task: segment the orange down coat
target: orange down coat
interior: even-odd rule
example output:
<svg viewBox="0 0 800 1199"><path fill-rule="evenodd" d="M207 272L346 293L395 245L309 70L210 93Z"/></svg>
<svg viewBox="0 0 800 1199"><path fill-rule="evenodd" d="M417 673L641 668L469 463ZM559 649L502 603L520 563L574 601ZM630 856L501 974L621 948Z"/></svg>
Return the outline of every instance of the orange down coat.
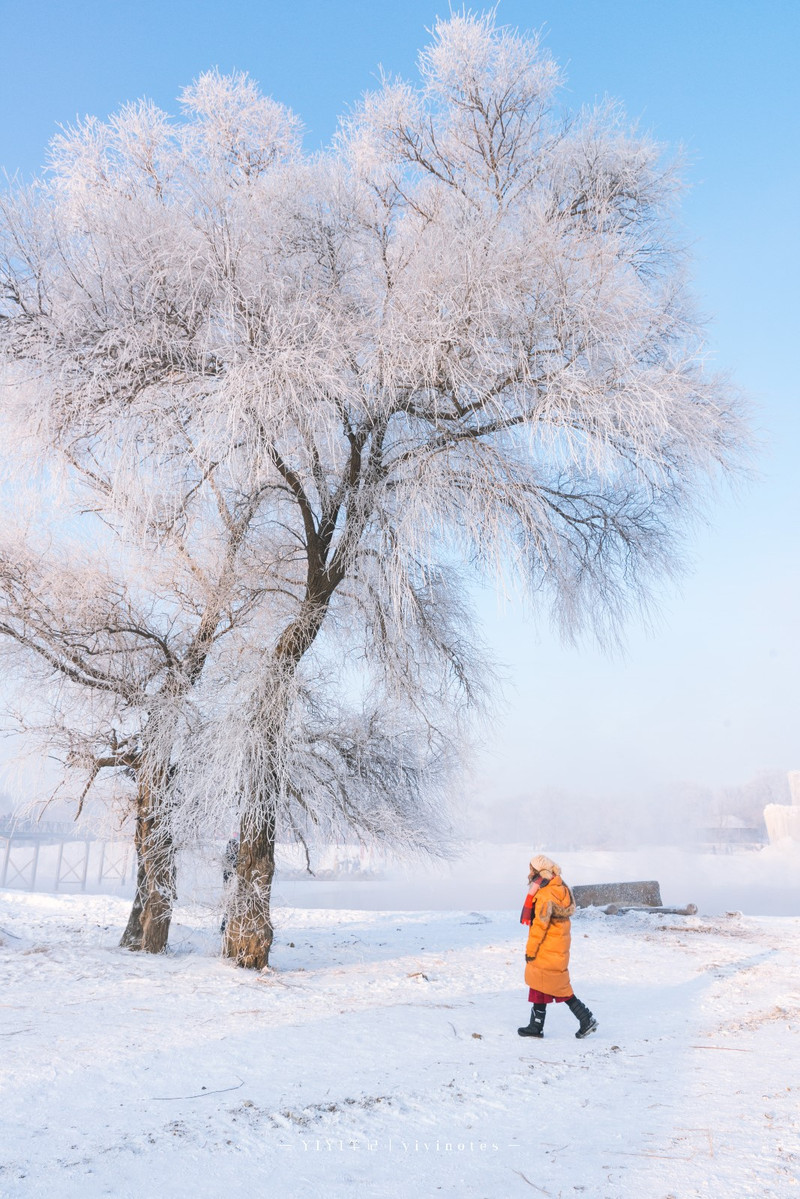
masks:
<svg viewBox="0 0 800 1199"><path fill-rule="evenodd" d="M526 948L525 982L531 988L555 997L569 997L573 994L568 971L571 938L570 917L575 912L575 902L571 891L559 876L555 876L550 882L539 889L534 898L534 908Z"/></svg>

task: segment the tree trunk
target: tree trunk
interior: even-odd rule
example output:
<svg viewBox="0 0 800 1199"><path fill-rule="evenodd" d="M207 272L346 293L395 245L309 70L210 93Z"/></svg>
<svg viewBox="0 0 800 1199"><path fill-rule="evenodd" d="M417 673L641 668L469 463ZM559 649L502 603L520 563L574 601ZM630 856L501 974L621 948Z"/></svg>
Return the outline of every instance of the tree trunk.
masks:
<svg viewBox="0 0 800 1199"><path fill-rule="evenodd" d="M236 886L225 928L224 953L240 966L253 969L261 969L267 966L273 937L270 908L271 888L275 866L275 818L273 813L253 831L245 818L242 823L236 874Z"/></svg>
<svg viewBox="0 0 800 1199"><path fill-rule="evenodd" d="M275 798L279 792L279 748L287 717L291 683L298 664L317 636L336 585L321 581L320 564L311 565L306 597L299 616L286 627L278 640L274 657L275 672L262 696L258 698L251 721L255 731L262 730L262 751L252 764L251 786L252 804L246 802L240 824L240 840L234 893L229 899L224 928L224 954L243 967L260 970L267 966L273 938L270 904L275 864L276 822ZM275 687L285 700L283 719L276 719ZM312 570L319 574L311 581Z"/></svg>
<svg viewBox="0 0 800 1199"><path fill-rule="evenodd" d="M146 888L146 876L143 862L139 853L137 844L137 870L136 889L133 903L126 927L120 942L120 947L136 950L141 950L142 946L143 934L141 918L143 906L143 899Z"/></svg>
<svg viewBox="0 0 800 1199"><path fill-rule="evenodd" d="M163 821L159 820L156 796L160 796L161 789L140 781L136 804L137 808L135 841L137 854L137 880L135 896L128 922L120 942L120 947L151 953L161 953L166 949L175 894L175 852L171 836Z"/></svg>

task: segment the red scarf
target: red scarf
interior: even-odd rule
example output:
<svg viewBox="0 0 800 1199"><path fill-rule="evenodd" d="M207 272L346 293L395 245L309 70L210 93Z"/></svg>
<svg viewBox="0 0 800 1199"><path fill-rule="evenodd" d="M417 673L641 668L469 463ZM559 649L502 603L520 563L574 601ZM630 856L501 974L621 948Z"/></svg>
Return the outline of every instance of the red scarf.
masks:
<svg viewBox="0 0 800 1199"><path fill-rule="evenodd" d="M531 885L526 895L519 923L531 925L533 918L535 894L548 881L539 876Z"/></svg>

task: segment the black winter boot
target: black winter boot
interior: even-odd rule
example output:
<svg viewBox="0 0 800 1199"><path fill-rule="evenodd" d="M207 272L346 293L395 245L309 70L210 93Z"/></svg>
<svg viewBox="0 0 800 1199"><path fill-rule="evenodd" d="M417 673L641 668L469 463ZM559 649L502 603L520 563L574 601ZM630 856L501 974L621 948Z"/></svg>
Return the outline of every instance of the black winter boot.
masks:
<svg viewBox="0 0 800 1199"><path fill-rule="evenodd" d="M521 1036L525 1036L543 1038L543 1027L546 1015L546 1005L534 1004L532 1007L530 1021L528 1026L519 1028L517 1033Z"/></svg>
<svg viewBox="0 0 800 1199"><path fill-rule="evenodd" d="M584 1038L597 1029L598 1023L589 1009L574 995L566 1001L567 1005L579 1021L579 1028L575 1035L578 1038Z"/></svg>

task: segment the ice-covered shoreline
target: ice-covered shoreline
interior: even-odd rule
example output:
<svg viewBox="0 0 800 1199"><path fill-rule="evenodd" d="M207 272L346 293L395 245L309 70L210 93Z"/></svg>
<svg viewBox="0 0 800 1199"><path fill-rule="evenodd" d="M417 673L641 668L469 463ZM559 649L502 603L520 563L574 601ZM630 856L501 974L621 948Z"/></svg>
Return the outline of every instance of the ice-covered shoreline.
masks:
<svg viewBox="0 0 800 1199"><path fill-rule="evenodd" d="M675 847L643 846L635 850L600 850L562 851L556 846L545 846L547 853L561 864L566 881L575 884L658 879L665 904L675 905L696 904L702 913L722 916L729 910L755 916L800 916L800 844L788 842L758 849L713 853ZM464 855L455 862L426 869L391 867L380 880L327 879L310 884L286 878L276 881L276 898L289 905L304 907L355 907L381 911L397 908L442 910L467 906L479 908L512 909L519 905L526 886L527 864L533 848L526 843L506 844L479 842L466 845Z"/></svg>
<svg viewBox="0 0 800 1199"><path fill-rule="evenodd" d="M274 896L279 905L306 908L364 909L374 911L485 908L512 910L521 903L532 847L526 843L482 842L465 842L461 856L451 862L438 862L428 866L403 866L384 856L362 853L357 846L331 847L314 855L315 876L303 875L300 866L304 856L298 847L279 847ZM665 903L680 906L693 902L706 915L723 915L732 909L748 915L800 916L800 844L787 841L780 844L716 852L649 844L632 850L560 850L557 845L544 847L562 866L566 880L573 884L658 879ZM207 922L214 924L222 890L222 843L179 855L178 878L179 900L208 908ZM104 846L100 842L92 843L85 893L133 897L133 849L117 842L105 847L106 861L112 864L127 855L124 886L112 880L98 884L98 862L102 863ZM59 847L55 844L41 847L37 890L52 889ZM22 862L32 851L24 847L14 851ZM67 883L64 894L74 893L76 886Z"/></svg>

